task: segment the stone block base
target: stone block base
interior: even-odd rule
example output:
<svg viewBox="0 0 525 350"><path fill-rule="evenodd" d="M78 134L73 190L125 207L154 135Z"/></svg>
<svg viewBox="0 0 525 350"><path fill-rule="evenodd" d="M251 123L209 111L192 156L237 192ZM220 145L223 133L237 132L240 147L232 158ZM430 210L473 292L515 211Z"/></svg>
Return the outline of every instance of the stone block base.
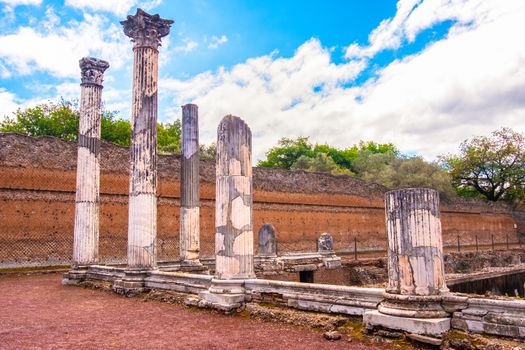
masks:
<svg viewBox="0 0 525 350"><path fill-rule="evenodd" d="M211 282L211 286L208 291L199 293L201 300L198 306L205 307L210 307L226 313L230 313L239 308L242 307L246 299L244 284L244 280L227 280L213 279Z"/></svg>
<svg viewBox="0 0 525 350"><path fill-rule="evenodd" d="M149 289L145 287L145 278L149 276L151 270L126 270L123 277L114 281L112 289L115 293L126 296L130 297L138 295L145 292L149 291Z"/></svg>
<svg viewBox="0 0 525 350"><path fill-rule="evenodd" d="M219 294L208 291L199 293L201 300L199 303L199 307L210 307L215 309L226 313L230 313L242 307L244 303L245 299L245 294Z"/></svg>
<svg viewBox="0 0 525 350"><path fill-rule="evenodd" d="M77 285L81 283L86 279L88 270L87 268L76 268L78 269L73 269L65 273L63 276L62 284L65 285Z"/></svg>
<svg viewBox="0 0 525 350"><path fill-rule="evenodd" d="M209 271L207 267L202 264L199 260L182 260L178 266L179 270L177 271L193 273L209 274Z"/></svg>
<svg viewBox="0 0 525 350"><path fill-rule="evenodd" d="M373 311L367 311L363 316L363 322L368 329L374 329L374 327L380 327L388 329L401 331L410 333L439 338L450 329L450 318L437 318L433 319L413 318L409 318L386 315L375 310Z"/></svg>

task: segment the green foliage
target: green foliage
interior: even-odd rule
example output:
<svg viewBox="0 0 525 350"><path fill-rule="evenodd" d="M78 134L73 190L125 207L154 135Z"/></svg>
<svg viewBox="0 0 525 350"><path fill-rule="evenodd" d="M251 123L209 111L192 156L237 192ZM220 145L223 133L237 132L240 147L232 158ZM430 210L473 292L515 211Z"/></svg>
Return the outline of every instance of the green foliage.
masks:
<svg viewBox="0 0 525 350"><path fill-rule="evenodd" d="M7 118L0 123L0 132L16 132L35 137L42 136L54 136L69 141L74 141L77 139L79 124L79 110L77 104L63 100L58 103L50 102L40 104L32 108L20 109L15 112L13 118ZM101 138L112 143L123 146L129 146L131 138L131 126L129 121L121 119L117 117L117 112L103 111L101 121ZM181 135L181 123L179 119L173 123L159 124L157 125L159 153L180 153Z"/></svg>
<svg viewBox="0 0 525 350"><path fill-rule="evenodd" d="M380 184L390 189L405 187L424 187L436 189L440 192L442 198L446 200L453 198L455 194L451 185L451 179L447 172L436 163L430 163L419 157L403 157L392 143L382 144L370 141L366 142L361 141L357 144L345 149L340 149L324 144L313 146L305 136L294 139L284 138L280 140L278 146L271 148L267 153L267 159L260 162L257 166L285 168L293 170L299 169L312 172L324 172L334 174L344 174L361 178L367 181Z"/></svg>
<svg viewBox="0 0 525 350"><path fill-rule="evenodd" d="M371 153L364 150L356 161L356 165L361 178L367 181L381 184L390 189L413 187L418 187L431 188L437 190L440 194L441 199L446 200L452 199L455 195L449 174L436 162L431 163L426 161L421 157L409 157L397 156L394 152L380 153Z"/></svg>
<svg viewBox="0 0 525 350"><path fill-rule="evenodd" d="M298 158L291 167L291 170L303 170L311 172L325 172L330 173L336 175L346 174L347 175L354 175L350 170L340 167L327 153L317 153L314 157L302 156Z"/></svg>
<svg viewBox="0 0 525 350"><path fill-rule="evenodd" d="M497 201L503 199L510 201L519 202L525 200L525 136L508 128L503 128L491 133L491 136L479 136L465 141L460 145L460 155L446 155L440 157L443 164L449 171L452 177L454 186L458 194L468 196L476 196L484 198L490 201Z"/></svg>
<svg viewBox="0 0 525 350"><path fill-rule="evenodd" d="M308 137L298 137L297 139L283 138L278 141L278 146L272 148L266 153L267 159L259 162L257 166L261 167L291 169L292 165L302 156L313 157L314 153L312 148L312 144L309 142Z"/></svg>
<svg viewBox="0 0 525 350"><path fill-rule="evenodd" d="M201 160L211 160L215 161L216 157L217 150L216 143L212 143L209 145L201 144L199 148L199 156Z"/></svg>
<svg viewBox="0 0 525 350"><path fill-rule="evenodd" d="M28 108L24 110L18 109L15 113L14 118L8 118L0 123L0 132L17 132L32 136L54 136L69 141L76 140L78 132L78 124L79 114L77 106L70 102L63 100L59 103L50 102L46 104L40 104L32 108Z"/></svg>
<svg viewBox="0 0 525 350"><path fill-rule="evenodd" d="M123 146L129 146L131 138L131 126L129 121L116 118L115 113L109 112L103 112L101 120L101 138L112 143Z"/></svg>
<svg viewBox="0 0 525 350"><path fill-rule="evenodd" d="M157 146L160 154L170 154L177 153L177 154L181 152L181 145L182 125L180 119L178 119L173 123L157 123Z"/></svg>

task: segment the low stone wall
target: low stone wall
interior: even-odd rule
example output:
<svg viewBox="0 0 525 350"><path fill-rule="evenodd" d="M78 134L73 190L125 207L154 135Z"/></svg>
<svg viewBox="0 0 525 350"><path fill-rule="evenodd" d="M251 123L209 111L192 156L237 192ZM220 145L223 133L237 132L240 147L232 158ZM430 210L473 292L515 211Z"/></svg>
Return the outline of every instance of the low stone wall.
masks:
<svg viewBox="0 0 525 350"><path fill-rule="evenodd" d="M479 298L456 295L449 298L445 298L445 304L453 311L451 323L452 328L470 333L474 333L509 337L517 339L525 339L525 301L521 300L500 300L483 298Z"/></svg>
<svg viewBox="0 0 525 350"><path fill-rule="evenodd" d="M265 303L302 310L351 316L361 316L367 311L376 310L378 304L383 300L384 289L378 288L366 288L320 284L303 283L258 279L245 280L243 287L248 301L259 303ZM474 297L457 293L445 294L443 303L445 310L450 313L452 329L478 334L502 336L517 339L525 339L525 300L505 300L490 298ZM175 272L151 271L145 279L145 286L157 292L172 292L181 293L178 300L190 305L197 305L199 301L199 293L205 291L210 287L213 276ZM124 267L98 266L91 266L86 275L87 283L106 283L110 289L115 280L122 278L124 271Z"/></svg>

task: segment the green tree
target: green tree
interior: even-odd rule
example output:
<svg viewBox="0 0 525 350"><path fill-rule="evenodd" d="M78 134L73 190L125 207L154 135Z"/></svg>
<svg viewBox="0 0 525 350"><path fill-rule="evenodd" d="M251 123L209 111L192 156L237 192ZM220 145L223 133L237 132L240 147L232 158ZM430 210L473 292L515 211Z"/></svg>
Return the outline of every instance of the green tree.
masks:
<svg viewBox="0 0 525 350"><path fill-rule="evenodd" d="M295 162L302 156L313 157L314 155L312 144L309 141L309 137L298 137L297 139L285 138L281 138L278 142L278 146L272 147L266 154L266 160L260 161L257 166L271 168L281 168L290 169Z"/></svg>
<svg viewBox="0 0 525 350"><path fill-rule="evenodd" d="M298 158L291 167L291 170L303 170L311 172L325 172L330 173L334 175L339 175L343 174L350 175L354 175L351 171L340 166L333 160L331 156L325 153L318 153L313 157L309 157L304 155Z"/></svg>
<svg viewBox="0 0 525 350"><path fill-rule="evenodd" d="M18 109L12 118L8 117L0 123L0 132L16 132L35 137L42 136L54 136L69 141L75 141L78 135L79 119L79 110L77 104L73 102L63 100L58 103L50 102L39 104L34 107L23 109ZM103 111L101 121L101 138L113 143L124 146L129 146L130 142L131 128L129 121L121 119L116 116L117 112Z"/></svg>
<svg viewBox="0 0 525 350"><path fill-rule="evenodd" d="M102 139L115 144L123 146L129 146L131 138L131 126L129 121L117 118L114 112L103 112L101 120L101 137Z"/></svg>
<svg viewBox="0 0 525 350"><path fill-rule="evenodd" d="M157 126L157 139L158 149L160 154L171 154L175 153L179 154L181 151L181 145L182 125L180 119L178 119L173 123L164 123L166 124L158 123Z"/></svg>
<svg viewBox="0 0 525 350"><path fill-rule="evenodd" d="M345 173L356 173L354 163L357 158L360 151L367 151L371 153L380 153L393 152L398 155L396 147L392 144L381 144L373 142L364 142L362 141L358 144L346 149L340 149L324 144L318 144L314 146L310 143L308 137L299 137L295 139L287 138L280 139L277 146L271 148L266 154L266 159L259 162L257 166L262 167L280 168L291 169L294 165L301 157L303 158L299 163L302 169L306 169L304 163L308 158L310 163L316 159L319 161L324 158L327 162L327 156L338 166L336 167ZM298 165L294 166L297 170Z"/></svg>
<svg viewBox="0 0 525 350"><path fill-rule="evenodd" d="M509 128L502 128L491 133L491 136L478 136L463 142L460 147L460 155L446 155L439 158L449 171L454 185L458 194L465 196L479 196L490 201L497 201L502 199L520 201L524 200L525 174L525 134L515 132Z"/></svg>
<svg viewBox="0 0 525 350"><path fill-rule="evenodd" d="M48 102L47 104L40 104L34 107L25 109L18 109L15 113L14 118L7 118L0 123L0 131L5 132L17 132L32 136L54 136L69 141L76 140L78 132L78 124L79 114L77 106L71 102L63 100L59 103Z"/></svg>
<svg viewBox="0 0 525 350"><path fill-rule="evenodd" d="M440 194L441 199L448 201L453 198L455 194L451 184L451 179L447 171L436 162L427 162L421 157L411 157L401 156L391 150L385 153L374 153L368 149L363 149L359 153L355 163L359 176L366 181L380 184L390 189L413 187L422 187L436 189Z"/></svg>

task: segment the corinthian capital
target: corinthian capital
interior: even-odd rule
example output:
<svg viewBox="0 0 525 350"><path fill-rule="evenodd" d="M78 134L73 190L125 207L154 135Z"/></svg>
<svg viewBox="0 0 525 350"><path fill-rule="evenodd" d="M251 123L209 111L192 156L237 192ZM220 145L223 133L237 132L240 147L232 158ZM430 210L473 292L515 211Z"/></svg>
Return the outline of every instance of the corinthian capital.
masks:
<svg viewBox="0 0 525 350"><path fill-rule="evenodd" d="M79 61L79 65L81 69L81 84L90 84L95 85L102 86L104 71L109 67L109 63L103 60L91 57L84 57Z"/></svg>
<svg viewBox="0 0 525 350"><path fill-rule="evenodd" d="M125 35L131 38L136 47L139 46L149 46L157 49L161 44L161 38L169 34L170 26L173 22L172 20L161 19L159 15L151 15L138 8L136 14L127 16L127 20L119 22L123 25Z"/></svg>

